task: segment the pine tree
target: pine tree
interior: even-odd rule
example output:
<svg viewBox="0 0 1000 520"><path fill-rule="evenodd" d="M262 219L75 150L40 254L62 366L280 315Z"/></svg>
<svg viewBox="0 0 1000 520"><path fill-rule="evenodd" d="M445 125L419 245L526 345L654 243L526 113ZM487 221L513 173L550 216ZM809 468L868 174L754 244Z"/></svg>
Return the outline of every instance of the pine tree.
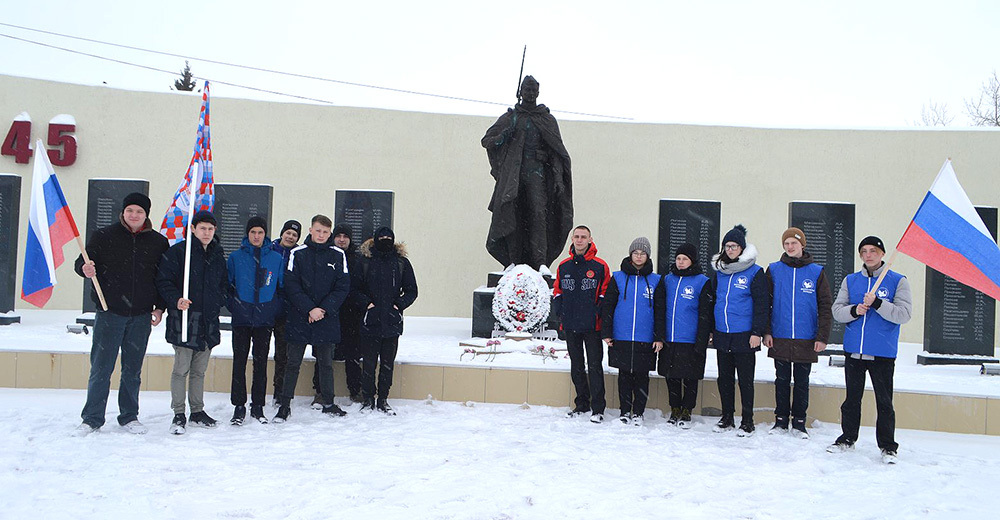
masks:
<svg viewBox="0 0 1000 520"><path fill-rule="evenodd" d="M174 88L179 91L192 91L196 88L196 83L193 78L189 63L185 60L185 66L181 73L181 77L174 82Z"/></svg>

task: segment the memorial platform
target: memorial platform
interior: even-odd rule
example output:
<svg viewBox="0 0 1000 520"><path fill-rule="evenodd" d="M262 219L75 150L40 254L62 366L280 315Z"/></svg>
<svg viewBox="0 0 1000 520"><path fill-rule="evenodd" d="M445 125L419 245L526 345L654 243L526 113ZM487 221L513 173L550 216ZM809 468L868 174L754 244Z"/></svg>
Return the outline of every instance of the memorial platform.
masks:
<svg viewBox="0 0 1000 520"><path fill-rule="evenodd" d="M562 353L554 359L523 353L500 354L492 361L480 358L459 360L465 348L458 345L469 338L471 319L407 317L400 343L391 398L422 400L430 396L439 401L507 403L570 407L574 393L569 376L569 359ZM979 375L979 366L921 366L915 361L922 348L916 344L902 344L895 375L895 404L897 428L976 434L1000 435L1000 377ZM80 311L50 311L22 310L22 323L0 328L0 387L85 389L89 372L90 335L68 333L66 325L73 324ZM823 357L812 372L809 420L838 424L844 392L842 368L831 367ZM142 374L142 390L168 390L174 350L163 338L163 325L153 329ZM229 394L232 368L231 334L223 332L221 345L214 349L206 377L206 391ZM773 422L773 365L764 352L758 354L756 377L756 422ZM705 379L700 386L696 415L708 415L719 409L715 358L710 350ZM663 377L651 377L648 413L668 409L666 386ZM618 408L616 369L606 368L606 383L609 411ZM869 386L863 408L863 424L870 427L875 422L874 397ZM311 395L312 367L307 365L296 389L296 395ZM335 363L336 395L347 395L342 361ZM117 368L111 388L117 388ZM713 417L702 417L701 421L714 422ZM273 372L273 360L269 364L269 377ZM210 395L206 399L229 399Z"/></svg>

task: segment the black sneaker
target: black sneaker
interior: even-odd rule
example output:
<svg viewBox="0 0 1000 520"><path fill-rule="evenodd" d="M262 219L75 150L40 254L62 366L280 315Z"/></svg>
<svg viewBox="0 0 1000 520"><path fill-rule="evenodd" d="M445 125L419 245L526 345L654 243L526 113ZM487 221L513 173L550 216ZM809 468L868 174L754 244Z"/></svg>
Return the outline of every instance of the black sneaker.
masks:
<svg viewBox="0 0 1000 520"><path fill-rule="evenodd" d="M681 408L677 407L671 407L671 412L670 416L667 421L668 424L675 425L679 422L680 418L681 418L682 412Z"/></svg>
<svg viewBox="0 0 1000 520"><path fill-rule="evenodd" d="M337 416L339 417L344 416L348 413L335 404L331 404L322 407L322 413L332 416Z"/></svg>
<svg viewBox="0 0 1000 520"><path fill-rule="evenodd" d="M631 418L631 413L629 412L621 412L620 416L619 421L624 424L628 424L630 422Z"/></svg>
<svg viewBox="0 0 1000 520"><path fill-rule="evenodd" d="M208 428L215 428L217 425L217 421L211 417L204 411L200 411L191 414L190 418L190 422L201 427Z"/></svg>
<svg viewBox="0 0 1000 520"><path fill-rule="evenodd" d="M587 407L575 407L573 410L567 413L567 417L571 418L580 416L585 414L590 413L590 409Z"/></svg>
<svg viewBox="0 0 1000 520"><path fill-rule="evenodd" d="M713 431L717 433L723 432L731 430L735 428L735 424L733 415L727 414L722 416L718 423L713 427Z"/></svg>
<svg viewBox="0 0 1000 520"><path fill-rule="evenodd" d="M788 432L789 422L788 417L776 416L775 423L769 432L769 434L779 434Z"/></svg>
<svg viewBox="0 0 1000 520"><path fill-rule="evenodd" d="M361 407L361 411L374 411L376 407L376 402L373 398L369 398L364 400Z"/></svg>
<svg viewBox="0 0 1000 520"><path fill-rule="evenodd" d="M291 413L289 406L283 405L279 407L278 411L272 420L272 422L277 423L282 423L286 422Z"/></svg>
<svg viewBox="0 0 1000 520"><path fill-rule="evenodd" d="M755 427L752 420L742 420L738 430L737 431L737 436L742 437L748 437L754 435Z"/></svg>
<svg viewBox="0 0 1000 520"><path fill-rule="evenodd" d="M792 428L790 431L792 435L799 439L805 440L809 439L809 435L806 428L805 423L805 419L794 419L792 422Z"/></svg>
<svg viewBox="0 0 1000 520"><path fill-rule="evenodd" d="M246 414L246 407L242 405L235 407L233 415L231 419L231 425L238 426L242 425L244 421Z"/></svg>
<svg viewBox="0 0 1000 520"><path fill-rule="evenodd" d="M184 434L186 430L186 426L187 420L185 414L179 413L174 415L169 431L171 434L178 435Z"/></svg>
<svg viewBox="0 0 1000 520"><path fill-rule="evenodd" d="M263 412L263 406L259 405L252 405L250 413L251 417L255 419L262 424L267 424L268 421Z"/></svg>
<svg viewBox="0 0 1000 520"><path fill-rule="evenodd" d="M393 409L387 402L387 400L383 399L379 399L376 405L376 409L381 412L387 415L395 417L396 413Z"/></svg>

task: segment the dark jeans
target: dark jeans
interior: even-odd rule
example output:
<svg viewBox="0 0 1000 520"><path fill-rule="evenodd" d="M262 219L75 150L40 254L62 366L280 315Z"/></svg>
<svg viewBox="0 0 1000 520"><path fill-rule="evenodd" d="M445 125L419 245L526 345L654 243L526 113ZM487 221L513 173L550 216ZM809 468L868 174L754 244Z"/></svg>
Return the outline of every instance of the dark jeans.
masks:
<svg viewBox="0 0 1000 520"><path fill-rule="evenodd" d="M853 359L848 353L845 359L846 398L841 407L842 417L842 435L837 439L838 443L847 443L852 444L857 441L861 420L862 399L864 394L866 371L870 376L875 395L877 412L876 429L876 438L879 448L894 451L898 450L898 444L894 441L895 417L892 401L893 392L894 358L876 357L872 360Z"/></svg>
<svg viewBox="0 0 1000 520"><path fill-rule="evenodd" d="M812 363L796 363L775 359L774 364L776 373L775 386L776 417L788 418L790 414L793 419L802 420L806 419L809 400L809 379ZM791 395L791 384L794 375L794 395Z"/></svg>
<svg viewBox="0 0 1000 520"><path fill-rule="evenodd" d="M648 400L649 386L649 375L648 371L641 371L633 372L620 369L618 377L618 386L620 402L620 407L622 414L631 413L638 415L643 415Z"/></svg>
<svg viewBox="0 0 1000 520"><path fill-rule="evenodd" d="M109 311L98 311L96 314L90 359L91 365L88 383L86 402L81 415L84 422L95 429L104 425L106 408L110 390L110 381L120 349L121 353L121 374L118 395L119 414L117 419L121 426L138 419L139 404L138 400L141 382L141 371L148 340L151 330L151 315L147 313L132 317L122 316Z"/></svg>
<svg viewBox="0 0 1000 520"><path fill-rule="evenodd" d="M753 422L754 390L755 352L727 352L717 351L718 371L719 369L718 384L723 416L735 415L735 375L738 374L738 380L741 394L742 416L744 421Z"/></svg>
<svg viewBox="0 0 1000 520"><path fill-rule="evenodd" d="M319 371L320 394L324 405L330 405L334 403L334 386L332 366L332 358L336 344L318 344L313 346L313 352L316 359L317 370ZM294 394L306 345L289 343L287 347L287 362L283 384L280 405L289 406Z"/></svg>
<svg viewBox="0 0 1000 520"><path fill-rule="evenodd" d="M698 389L698 379L693 379L667 378L666 382L668 390L669 400L669 406L672 408L681 408L689 410L693 410L696 404Z"/></svg>
<svg viewBox="0 0 1000 520"><path fill-rule="evenodd" d="M606 405L603 365L603 352L602 343L599 331L587 331L581 332L565 331L567 348L571 364L571 379L575 387L576 393L575 404L578 409L589 409L596 413L604 413Z"/></svg>
<svg viewBox="0 0 1000 520"><path fill-rule="evenodd" d="M363 393L365 399L372 399L377 393L378 399L387 399L392 384L394 363L398 348L398 336L384 338L373 336L364 336L360 338L363 351L363 371L362 375ZM377 390L375 375L377 365L378 367L378 381Z"/></svg>
<svg viewBox="0 0 1000 520"><path fill-rule="evenodd" d="M264 406L266 399L267 369L267 361L270 348L271 327L264 327L235 326L232 333L233 343L233 367L231 393L231 403L235 406L244 406L247 400L246 381L246 367L252 344L252 354L253 358L251 400L251 406Z"/></svg>
<svg viewBox="0 0 1000 520"><path fill-rule="evenodd" d="M275 347L274 352L274 357L273 394L276 399L280 399L283 394L282 391L285 374L285 368L287 364L287 342L285 338L285 330L287 321L287 317L278 317L275 322L273 333Z"/></svg>
<svg viewBox="0 0 1000 520"><path fill-rule="evenodd" d="M350 396L361 395L362 389L362 350L360 336L356 334L350 335L342 334L342 341L338 344L335 352L338 356L343 357L345 365L346 383ZM318 393L319 386L318 375L318 371L314 370L313 381L313 389Z"/></svg>

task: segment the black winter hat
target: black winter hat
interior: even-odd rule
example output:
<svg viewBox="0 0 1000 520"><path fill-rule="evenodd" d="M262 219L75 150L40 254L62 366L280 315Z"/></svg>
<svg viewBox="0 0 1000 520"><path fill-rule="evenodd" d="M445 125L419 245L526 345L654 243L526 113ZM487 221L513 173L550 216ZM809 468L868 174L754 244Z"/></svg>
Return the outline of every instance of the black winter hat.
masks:
<svg viewBox="0 0 1000 520"><path fill-rule="evenodd" d="M883 255L886 251L885 247L881 239L875 236L866 236L860 243L858 248L859 254L863 246L868 245L872 245L882 250Z"/></svg>
<svg viewBox="0 0 1000 520"><path fill-rule="evenodd" d="M203 210L196 212L192 220L191 225L192 228L196 227L198 224L203 222L208 223L216 227L218 227L217 221L212 212L205 210Z"/></svg>
<svg viewBox="0 0 1000 520"><path fill-rule="evenodd" d="M388 236L395 240L394 233L390 227L386 226L382 226L375 230L373 234L373 238L376 242L381 236Z"/></svg>
<svg viewBox="0 0 1000 520"><path fill-rule="evenodd" d="M677 247L675 255L683 255L689 258L693 263L697 263L697 248L693 244L689 243L685 243Z"/></svg>
<svg viewBox="0 0 1000 520"><path fill-rule="evenodd" d="M737 224L734 228L727 232L722 241L722 246L724 247L726 243L731 242L737 243L742 249L746 249L746 228L741 224Z"/></svg>
<svg viewBox="0 0 1000 520"><path fill-rule="evenodd" d="M148 217L151 206L151 200L145 195L138 192L134 192L125 196L122 207L122 212L124 212L125 208L130 205L138 205L143 209Z"/></svg>
<svg viewBox="0 0 1000 520"><path fill-rule="evenodd" d="M342 234L347 235L348 239L352 239L352 230L350 226L343 223L338 223L333 229L331 235L332 237L336 237L337 235Z"/></svg>
<svg viewBox="0 0 1000 520"><path fill-rule="evenodd" d="M249 219L247 223L245 232L248 233L255 227L261 227L266 235L267 232L267 224L264 218L259 216L254 216Z"/></svg>
<svg viewBox="0 0 1000 520"><path fill-rule="evenodd" d="M284 232L290 229L294 230L301 237L301 225L298 221L294 220L289 220L284 223L281 229L279 236L284 234Z"/></svg>

